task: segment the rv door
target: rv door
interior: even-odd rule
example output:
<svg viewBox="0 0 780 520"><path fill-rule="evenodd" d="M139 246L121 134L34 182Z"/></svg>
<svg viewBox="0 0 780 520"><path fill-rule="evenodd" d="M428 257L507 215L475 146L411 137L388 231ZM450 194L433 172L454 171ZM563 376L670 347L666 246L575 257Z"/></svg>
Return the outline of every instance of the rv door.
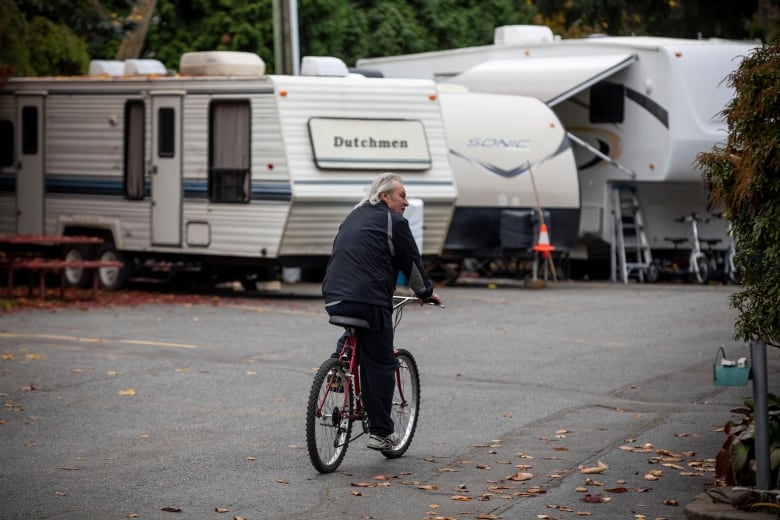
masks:
<svg viewBox="0 0 780 520"><path fill-rule="evenodd" d="M182 199L182 173L181 114L182 100L180 94L173 95L169 93L159 94L152 93L152 149L151 172L151 242L155 245L181 246Z"/></svg>
<svg viewBox="0 0 780 520"><path fill-rule="evenodd" d="M21 95L16 97L17 123L17 154L18 160L16 169L17 225L17 232L27 234L42 234L44 230L44 134L43 130L44 112L44 94L38 95Z"/></svg>

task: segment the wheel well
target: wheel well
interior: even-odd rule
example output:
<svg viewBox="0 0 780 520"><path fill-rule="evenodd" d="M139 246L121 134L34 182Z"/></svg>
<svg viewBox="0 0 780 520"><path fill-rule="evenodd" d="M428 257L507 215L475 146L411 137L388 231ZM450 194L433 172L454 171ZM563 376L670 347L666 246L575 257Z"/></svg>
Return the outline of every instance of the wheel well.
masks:
<svg viewBox="0 0 780 520"><path fill-rule="evenodd" d="M112 232L106 229L95 228L76 226L65 227L63 231L63 235L68 236L88 236L101 238L106 242L115 243Z"/></svg>

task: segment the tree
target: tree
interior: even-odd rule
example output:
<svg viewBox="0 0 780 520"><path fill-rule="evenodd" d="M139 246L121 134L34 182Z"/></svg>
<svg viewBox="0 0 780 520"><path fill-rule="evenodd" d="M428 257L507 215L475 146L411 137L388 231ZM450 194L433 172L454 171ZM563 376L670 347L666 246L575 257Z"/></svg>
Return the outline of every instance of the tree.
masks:
<svg viewBox="0 0 780 520"><path fill-rule="evenodd" d="M735 96L723 112L728 126L728 137L725 144L717 145L710 152L699 154L697 162L704 172L704 179L710 187L710 199L713 205L723 208L732 225L738 248L737 260L743 267L742 288L731 296L731 305L740 312L735 325L735 338L748 341L756 339L780 347L780 121L780 38L771 43L764 45L743 60L738 69L728 77L728 82L735 90Z"/></svg>
<svg viewBox="0 0 780 520"><path fill-rule="evenodd" d="M776 24L777 19L771 20L771 8L767 8L767 21L753 21L758 8L759 0L748 0L737 2L730 0L637 0L630 2L619 0L570 0L566 2L555 0L536 0L540 15L538 22L549 25L558 33L566 37L581 37L596 33L603 33L613 36L636 35L646 35L688 38L715 37L737 39L764 37L772 30L763 27L761 23ZM760 0L766 4L777 0Z"/></svg>
<svg viewBox="0 0 780 520"><path fill-rule="evenodd" d="M37 75L86 74L90 58L111 58L115 55L125 27L129 22L124 15L130 11L132 2L128 0L62 0L55 2L40 0L2 0L0 4L0 77L3 69L7 71L13 69L15 75Z"/></svg>

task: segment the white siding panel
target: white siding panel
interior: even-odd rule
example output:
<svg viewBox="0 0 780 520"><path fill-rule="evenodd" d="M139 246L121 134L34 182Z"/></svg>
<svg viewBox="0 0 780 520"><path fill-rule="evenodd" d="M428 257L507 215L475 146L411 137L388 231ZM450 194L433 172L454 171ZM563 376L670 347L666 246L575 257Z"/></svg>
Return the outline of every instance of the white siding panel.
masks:
<svg viewBox="0 0 780 520"><path fill-rule="evenodd" d="M115 95L64 95L50 94L46 101L46 167L47 173L107 176L122 175L123 157L124 107L128 97Z"/></svg>
<svg viewBox="0 0 780 520"><path fill-rule="evenodd" d="M276 257L288 209L288 202L266 202L247 204L211 204L204 201L187 203L184 207L184 225L186 230L187 222L209 222L211 241L208 247L189 247L185 245L183 249L204 254L252 257L266 256L270 258Z"/></svg>

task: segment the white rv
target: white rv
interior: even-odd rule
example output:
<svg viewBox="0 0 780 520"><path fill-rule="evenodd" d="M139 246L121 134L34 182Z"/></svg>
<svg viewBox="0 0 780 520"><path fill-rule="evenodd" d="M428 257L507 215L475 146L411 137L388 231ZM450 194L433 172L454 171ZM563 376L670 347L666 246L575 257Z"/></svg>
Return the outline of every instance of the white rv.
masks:
<svg viewBox="0 0 780 520"><path fill-rule="evenodd" d="M655 254L668 254L674 245L667 238L685 236L686 230L673 219L696 211L706 215L706 191L694 163L698 153L710 150L716 143L725 141L726 127L720 114L733 94L724 80L757 43L716 40L692 40L649 37L596 37L566 40L556 39L548 28L533 26L497 27L492 45L400 56L363 59L356 64L362 69L380 70L385 77L429 78L438 82L464 85L473 91L530 96L542 100L556 112L575 144L582 204L578 233L581 245L579 257L608 258L618 230L614 223L614 207L620 204L617 194L630 192L638 203L643 237ZM725 237L724 222L715 220L702 226L702 237Z"/></svg>
<svg viewBox="0 0 780 520"><path fill-rule="evenodd" d="M541 101L532 97L472 92L442 85L440 95L451 164L458 190L458 198L440 262L457 266L458 275L465 269L482 275L523 277L532 269L528 261L532 256L542 218L550 233L551 244L556 248L555 256L566 255L576 246L580 215L580 196L577 170L572 149L564 128L555 113Z"/></svg>
<svg viewBox="0 0 780 520"><path fill-rule="evenodd" d="M457 194L449 162L440 105L434 81L425 80L265 75L262 60L254 54L209 52L184 54L177 74L130 74L127 67L116 77L113 65L95 68L91 77L11 78L0 90L0 233L64 234L95 235L106 239L100 251L69 250L70 258L91 255L125 260L125 270L100 272L101 283L108 288L120 287L129 275L149 265L196 265L215 279L249 281L278 266L322 268L327 259L338 226L379 172L392 169L403 176L409 196L424 200L423 256L436 257L441 253ZM68 273L78 282L82 273Z"/></svg>

